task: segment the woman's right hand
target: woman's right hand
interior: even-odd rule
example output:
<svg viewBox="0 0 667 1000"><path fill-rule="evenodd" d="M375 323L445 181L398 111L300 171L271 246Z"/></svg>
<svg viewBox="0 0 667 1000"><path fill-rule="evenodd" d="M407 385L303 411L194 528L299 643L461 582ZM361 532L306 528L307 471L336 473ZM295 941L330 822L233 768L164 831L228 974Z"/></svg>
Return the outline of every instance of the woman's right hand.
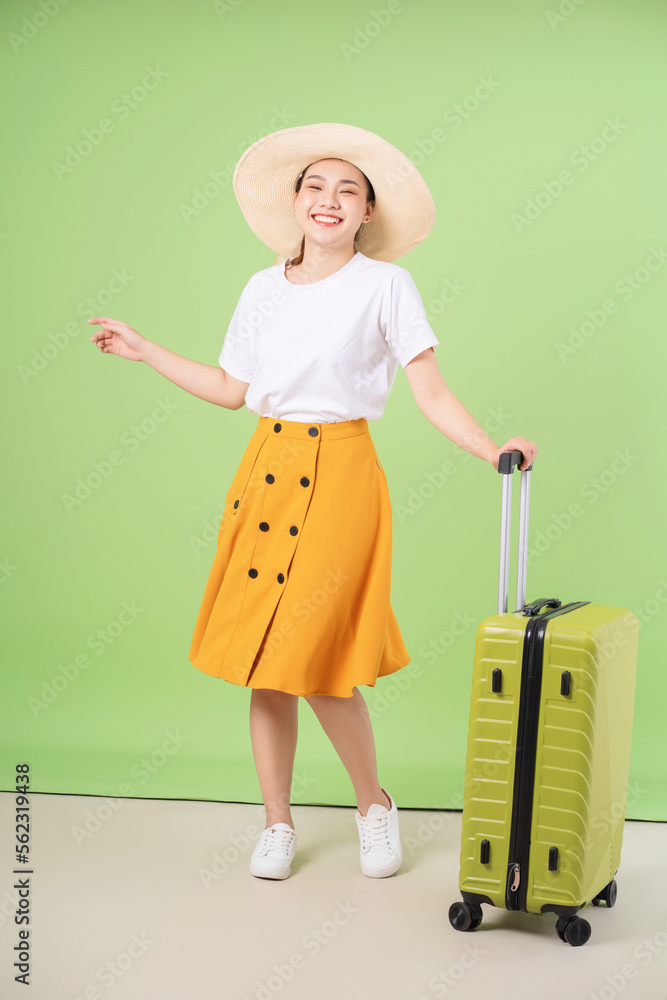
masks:
<svg viewBox="0 0 667 1000"><path fill-rule="evenodd" d="M88 323L101 324L102 330L93 334L89 340L96 343L98 347L103 353L112 353L129 360L140 361L144 360L144 351L149 341L126 323L106 317L88 319Z"/></svg>

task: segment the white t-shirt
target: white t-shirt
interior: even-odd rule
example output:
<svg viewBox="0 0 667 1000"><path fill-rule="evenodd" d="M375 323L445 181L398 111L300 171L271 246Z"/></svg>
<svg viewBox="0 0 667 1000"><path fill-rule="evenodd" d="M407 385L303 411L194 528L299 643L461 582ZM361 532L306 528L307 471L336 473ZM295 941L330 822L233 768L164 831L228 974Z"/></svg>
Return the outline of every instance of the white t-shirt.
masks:
<svg viewBox="0 0 667 1000"><path fill-rule="evenodd" d="M376 260L357 251L348 263L324 280L298 286L286 278L282 262L253 274L240 295L219 356L219 365L235 378L250 383L245 398L247 408L261 416L295 421L336 422L364 417L371 422L382 416L399 364L403 367L424 349L440 345L426 317L421 298L410 272L392 263Z"/></svg>

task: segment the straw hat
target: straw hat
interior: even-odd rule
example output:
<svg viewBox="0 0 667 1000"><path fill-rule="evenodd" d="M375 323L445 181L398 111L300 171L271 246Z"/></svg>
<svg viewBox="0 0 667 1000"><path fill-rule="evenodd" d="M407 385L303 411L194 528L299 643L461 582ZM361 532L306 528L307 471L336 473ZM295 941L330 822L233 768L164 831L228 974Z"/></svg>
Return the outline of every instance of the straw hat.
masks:
<svg viewBox="0 0 667 1000"><path fill-rule="evenodd" d="M339 123L319 123L283 129L260 138L241 155L233 175L233 187L245 219L259 239L284 258L298 256L303 234L295 219L294 208L295 185L299 174L313 161L336 156L354 164L369 178L375 193L375 204L371 220L362 225L355 245L365 256L391 262L407 254L429 234L435 220L435 204L426 184L416 167L406 155L374 133L358 127Z"/></svg>

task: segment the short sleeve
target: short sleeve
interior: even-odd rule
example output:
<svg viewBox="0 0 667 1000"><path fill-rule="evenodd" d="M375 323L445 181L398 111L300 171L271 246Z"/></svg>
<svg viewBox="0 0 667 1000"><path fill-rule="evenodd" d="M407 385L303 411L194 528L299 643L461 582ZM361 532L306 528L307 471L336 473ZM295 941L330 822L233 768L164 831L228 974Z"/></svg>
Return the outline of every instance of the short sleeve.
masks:
<svg viewBox="0 0 667 1000"><path fill-rule="evenodd" d="M383 302L381 318L382 331L392 353L403 367L426 348L439 346L439 342L427 318L421 297L412 276L406 269L398 267L388 286Z"/></svg>
<svg viewBox="0 0 667 1000"><path fill-rule="evenodd" d="M219 357L219 365L233 377L250 384L254 370L250 340L253 328L248 321L250 292L247 284L241 294L229 324Z"/></svg>

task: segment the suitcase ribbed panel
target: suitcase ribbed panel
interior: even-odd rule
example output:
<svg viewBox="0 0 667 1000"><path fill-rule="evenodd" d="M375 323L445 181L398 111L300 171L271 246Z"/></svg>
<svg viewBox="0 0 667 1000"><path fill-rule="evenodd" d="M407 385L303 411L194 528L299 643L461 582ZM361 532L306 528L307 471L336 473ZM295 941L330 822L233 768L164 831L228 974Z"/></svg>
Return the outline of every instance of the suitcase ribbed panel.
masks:
<svg viewBox="0 0 667 1000"><path fill-rule="evenodd" d="M466 763L459 884L461 890L488 896L496 906L504 906L513 795L513 784L523 645L527 619L518 612L488 617L478 626L473 672ZM502 685L500 694L492 692L492 673L497 667L502 671ZM489 863L480 863L481 840L489 840Z"/></svg>
<svg viewBox="0 0 667 1000"><path fill-rule="evenodd" d="M549 621L546 632L537 748L526 909L539 913L543 906L582 906L606 886L614 876L620 861L630 754L638 638L638 620L630 610L589 604ZM571 673L570 695L561 695L561 678L564 670ZM555 872L548 871L549 849L558 847L558 866Z"/></svg>

